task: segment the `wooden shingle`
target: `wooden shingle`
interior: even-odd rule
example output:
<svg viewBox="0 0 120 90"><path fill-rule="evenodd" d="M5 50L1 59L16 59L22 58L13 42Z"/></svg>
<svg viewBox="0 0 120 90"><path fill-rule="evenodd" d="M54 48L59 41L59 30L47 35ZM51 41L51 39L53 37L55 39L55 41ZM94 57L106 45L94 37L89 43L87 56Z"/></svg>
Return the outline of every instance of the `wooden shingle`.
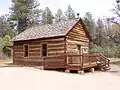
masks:
<svg viewBox="0 0 120 90"><path fill-rule="evenodd" d="M60 36L65 36L76 23L77 23L78 19L73 19L75 20L60 21L62 22L52 24L42 25L28 29L24 31L15 37L13 38L13 42L14 41L29 40L43 38L53 37Z"/></svg>

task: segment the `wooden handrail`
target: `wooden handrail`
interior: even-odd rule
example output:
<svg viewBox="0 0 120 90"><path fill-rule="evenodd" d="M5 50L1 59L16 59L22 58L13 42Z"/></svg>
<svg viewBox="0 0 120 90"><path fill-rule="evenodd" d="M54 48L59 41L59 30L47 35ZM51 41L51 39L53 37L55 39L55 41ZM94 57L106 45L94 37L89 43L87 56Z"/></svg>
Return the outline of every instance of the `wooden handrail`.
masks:
<svg viewBox="0 0 120 90"><path fill-rule="evenodd" d="M108 58L101 54L96 55L101 59L98 61L103 62L104 62L104 66L106 67L110 67L110 60ZM107 65L109 66L106 66Z"/></svg>
<svg viewBox="0 0 120 90"><path fill-rule="evenodd" d="M101 54L99 54L100 56L109 61L110 61L108 58Z"/></svg>
<svg viewBox="0 0 120 90"><path fill-rule="evenodd" d="M93 62L96 62L97 64L97 58L96 60L94 59L98 57L97 56L96 54L85 54L81 55L80 53L79 55L73 54L75 55L71 54L73 55L70 54L68 55L66 55L68 63L67 61L67 65L68 64L81 64L82 68L84 65L84 63L89 63L90 66ZM74 57L76 58L78 59L74 59ZM78 57L80 58L77 58ZM84 60L85 60L85 61L84 62ZM77 63L75 63L75 62L76 62Z"/></svg>

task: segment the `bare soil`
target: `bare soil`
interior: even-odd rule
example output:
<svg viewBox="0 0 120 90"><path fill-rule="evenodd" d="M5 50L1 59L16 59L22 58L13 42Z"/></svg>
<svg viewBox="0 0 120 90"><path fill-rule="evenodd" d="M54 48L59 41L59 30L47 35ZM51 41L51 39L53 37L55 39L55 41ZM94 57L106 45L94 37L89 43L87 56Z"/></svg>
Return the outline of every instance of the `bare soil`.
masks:
<svg viewBox="0 0 120 90"><path fill-rule="evenodd" d="M53 71L40 70L38 69L27 67L1 67L0 70L0 90L120 90L120 73L118 72L97 72L97 71L94 73L88 73L84 75L81 75L73 73L68 73Z"/></svg>

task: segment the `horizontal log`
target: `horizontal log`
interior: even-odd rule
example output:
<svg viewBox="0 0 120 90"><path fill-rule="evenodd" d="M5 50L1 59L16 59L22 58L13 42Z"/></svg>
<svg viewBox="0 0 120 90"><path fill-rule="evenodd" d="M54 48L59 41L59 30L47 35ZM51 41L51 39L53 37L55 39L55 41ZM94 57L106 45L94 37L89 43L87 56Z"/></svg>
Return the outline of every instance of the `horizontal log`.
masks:
<svg viewBox="0 0 120 90"><path fill-rule="evenodd" d="M23 46L14 46L14 49L23 49Z"/></svg>
<svg viewBox="0 0 120 90"><path fill-rule="evenodd" d="M32 53L30 52L36 53L37 52L41 52L40 49L33 49L31 50L30 48L29 52Z"/></svg>
<svg viewBox="0 0 120 90"><path fill-rule="evenodd" d="M76 36L72 37L74 36L67 36L68 39L75 40L84 41L88 42L90 41L86 38L84 38Z"/></svg>
<svg viewBox="0 0 120 90"><path fill-rule="evenodd" d="M72 32L79 33L86 35L84 30L81 28L74 28L70 33Z"/></svg>
<svg viewBox="0 0 120 90"><path fill-rule="evenodd" d="M52 61L54 62L51 61L49 62L45 62L44 64L44 68L65 68L65 62L63 61Z"/></svg>
<svg viewBox="0 0 120 90"><path fill-rule="evenodd" d="M49 49L46 51L51 52L54 51L52 52L60 51L64 51L64 47L60 47L58 48L47 48Z"/></svg>
<svg viewBox="0 0 120 90"><path fill-rule="evenodd" d="M79 43L82 42L89 42L89 40L80 39L76 38L68 37L66 38L72 41L78 41Z"/></svg>
<svg viewBox="0 0 120 90"><path fill-rule="evenodd" d="M68 37L75 39L87 41L89 41L89 39L85 37L83 37L76 35L70 35L66 37L70 38Z"/></svg>
<svg viewBox="0 0 120 90"><path fill-rule="evenodd" d="M29 52L29 56L40 56L41 53L39 52Z"/></svg>
<svg viewBox="0 0 120 90"><path fill-rule="evenodd" d="M29 48L29 50L40 50L42 48Z"/></svg>
<svg viewBox="0 0 120 90"><path fill-rule="evenodd" d="M55 43L51 44L48 44L48 48L53 47L64 47L65 43Z"/></svg>
<svg viewBox="0 0 120 90"><path fill-rule="evenodd" d="M54 56L50 56L44 57L44 60L48 60L55 59L61 59L62 60L66 57L63 56L58 55Z"/></svg>
<svg viewBox="0 0 120 90"><path fill-rule="evenodd" d="M15 59L15 61L24 61L24 63L28 61L29 62L43 62L43 60L41 59L33 59L35 60L27 59Z"/></svg>
<svg viewBox="0 0 120 90"><path fill-rule="evenodd" d="M31 45L33 46L29 45L29 48L40 48L41 47L40 43L39 45Z"/></svg>
<svg viewBox="0 0 120 90"><path fill-rule="evenodd" d="M64 38L59 38L55 39L51 39L41 40L41 42L45 42L56 41L64 41Z"/></svg>
<svg viewBox="0 0 120 90"><path fill-rule="evenodd" d="M14 52L14 54L23 54L25 52Z"/></svg>
<svg viewBox="0 0 120 90"><path fill-rule="evenodd" d="M89 46L89 42L79 41L75 41L67 38L66 42L67 40L67 43L76 44L83 46Z"/></svg>
<svg viewBox="0 0 120 90"><path fill-rule="evenodd" d="M22 49L14 49L14 52L24 52L24 50Z"/></svg>
<svg viewBox="0 0 120 90"><path fill-rule="evenodd" d="M60 55L64 55L64 53L48 53L48 56L53 56Z"/></svg>
<svg viewBox="0 0 120 90"><path fill-rule="evenodd" d="M49 51L48 54L53 53L64 53L64 49L63 51Z"/></svg>
<svg viewBox="0 0 120 90"><path fill-rule="evenodd" d="M80 37L84 37L87 38L87 37L84 33L84 35L80 33L78 33L70 32L72 33L68 34L68 36L71 35L75 36L76 35Z"/></svg>

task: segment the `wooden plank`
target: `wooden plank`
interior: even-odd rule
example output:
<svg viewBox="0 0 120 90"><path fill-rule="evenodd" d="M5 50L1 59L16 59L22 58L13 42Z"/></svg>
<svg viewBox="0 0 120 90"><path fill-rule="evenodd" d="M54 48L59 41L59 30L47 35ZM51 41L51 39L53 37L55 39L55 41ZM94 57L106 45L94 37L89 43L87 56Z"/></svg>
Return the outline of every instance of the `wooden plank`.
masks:
<svg viewBox="0 0 120 90"><path fill-rule="evenodd" d="M68 37L66 38L72 41L78 41L79 43L82 42L89 42L89 40L80 39L76 38Z"/></svg>
<svg viewBox="0 0 120 90"><path fill-rule="evenodd" d="M83 46L89 46L89 42L80 41L76 41L69 39L67 39L67 43L70 44L70 43L75 45L76 44Z"/></svg>
<svg viewBox="0 0 120 90"><path fill-rule="evenodd" d="M33 46L29 45L29 48L40 48L42 46L38 45L31 45Z"/></svg>
<svg viewBox="0 0 120 90"><path fill-rule="evenodd" d="M54 51L52 52L60 51L64 51L64 47L60 47L58 48L48 48L48 52Z"/></svg>
<svg viewBox="0 0 120 90"><path fill-rule="evenodd" d="M64 38L58 38L54 39L51 39L41 40L41 42L46 42L55 41L53 42L58 41L64 41Z"/></svg>
<svg viewBox="0 0 120 90"><path fill-rule="evenodd" d="M78 36L77 37L85 38L89 40L85 35L82 35L78 33L73 33L73 32L68 35L72 37Z"/></svg>
<svg viewBox="0 0 120 90"><path fill-rule="evenodd" d="M40 56L40 52L29 52L29 56Z"/></svg>
<svg viewBox="0 0 120 90"><path fill-rule="evenodd" d="M29 48L29 52L31 50L40 50L42 48Z"/></svg>
<svg viewBox="0 0 120 90"><path fill-rule="evenodd" d="M55 43L51 44L48 44L48 48L53 47L64 47L64 43Z"/></svg>
<svg viewBox="0 0 120 90"><path fill-rule="evenodd" d="M48 56L53 56L60 55L64 55L64 51L63 53L48 53Z"/></svg>
<svg viewBox="0 0 120 90"><path fill-rule="evenodd" d="M29 52L34 52L32 53L36 52L34 53L39 52L40 52L40 49L30 49Z"/></svg>
<svg viewBox="0 0 120 90"><path fill-rule="evenodd" d="M74 40L75 40L88 41L89 43L89 39L87 38L75 35L76 36L70 35L66 37Z"/></svg>

